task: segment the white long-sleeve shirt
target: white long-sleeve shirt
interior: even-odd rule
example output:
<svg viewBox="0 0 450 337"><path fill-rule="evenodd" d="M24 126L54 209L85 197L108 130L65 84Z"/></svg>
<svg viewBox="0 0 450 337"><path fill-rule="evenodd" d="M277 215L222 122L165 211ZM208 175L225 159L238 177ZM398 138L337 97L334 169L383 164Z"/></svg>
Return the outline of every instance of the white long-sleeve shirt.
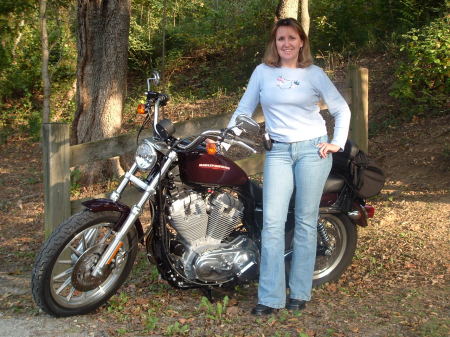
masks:
<svg viewBox="0 0 450 337"><path fill-rule="evenodd" d="M273 140L291 143L316 138L327 134L325 122L320 113L320 109L317 104L321 98L325 101L331 114L335 120L334 134L331 143L337 145L343 150L348 134L350 119L350 110L345 100L322 69L314 65L304 68L271 67L261 63L255 69L251 76L246 90L228 125L230 127L235 124L234 120L240 113L251 117L258 104L261 104L265 120L266 129Z"/></svg>

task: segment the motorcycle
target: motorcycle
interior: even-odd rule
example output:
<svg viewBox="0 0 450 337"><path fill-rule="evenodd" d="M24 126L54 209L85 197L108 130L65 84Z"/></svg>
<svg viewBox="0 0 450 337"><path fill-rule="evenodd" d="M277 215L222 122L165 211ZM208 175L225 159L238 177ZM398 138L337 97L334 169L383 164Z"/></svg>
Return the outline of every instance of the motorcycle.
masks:
<svg viewBox="0 0 450 337"><path fill-rule="evenodd" d="M159 82L159 76L156 72L147 81L146 103L138 108L147 115L143 126L153 117L153 136L143 140L137 149L134 163L109 199L94 199L83 203L85 210L75 214L58 226L45 243L36 259L32 274L32 292L34 300L42 310L54 316L68 316L88 313L106 302L126 280L133 266L140 243L145 247L148 259L155 264L162 278L174 287L184 289L199 288L210 294L215 287L229 287L257 280L260 252L263 207L261 185L252 179L235 163L220 152L221 147L237 146L254 153L255 142L237 135L238 131L250 135L259 132L259 124L244 115L236 117L236 127L219 130L207 130L194 137L182 139L174 138L175 127L169 119L159 120L159 108L167 104L168 96L151 89L151 85ZM374 216L374 209L354 194L347 179L331 172L323 193L317 227L317 254L313 282L315 286L338 279L352 261L357 242L357 225L366 226L368 219ZM291 202L286 225L286 271L292 254L292 239L294 227L294 208ZM128 184L136 186L142 194L139 201L131 207L119 201ZM151 225L145 233L139 217L146 205L150 208ZM204 144L207 138L216 140L215 144Z"/></svg>

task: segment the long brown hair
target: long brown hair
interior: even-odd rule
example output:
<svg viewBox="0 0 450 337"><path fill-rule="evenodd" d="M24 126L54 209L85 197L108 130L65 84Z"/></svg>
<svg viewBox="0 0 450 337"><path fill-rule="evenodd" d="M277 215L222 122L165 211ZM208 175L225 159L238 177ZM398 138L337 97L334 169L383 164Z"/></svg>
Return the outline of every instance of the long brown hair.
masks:
<svg viewBox="0 0 450 337"><path fill-rule="evenodd" d="M265 53L263 59L263 63L270 66L275 67L280 67L280 58L277 50L276 43L276 34L279 27L283 26L287 26L291 27L298 33L300 37L303 42L303 46L300 50L297 63L299 68L305 68L312 64L313 64L313 59L311 54L309 41L308 37L303 29L297 20L293 18L285 18L277 21L272 29L270 35L270 39L266 48Z"/></svg>

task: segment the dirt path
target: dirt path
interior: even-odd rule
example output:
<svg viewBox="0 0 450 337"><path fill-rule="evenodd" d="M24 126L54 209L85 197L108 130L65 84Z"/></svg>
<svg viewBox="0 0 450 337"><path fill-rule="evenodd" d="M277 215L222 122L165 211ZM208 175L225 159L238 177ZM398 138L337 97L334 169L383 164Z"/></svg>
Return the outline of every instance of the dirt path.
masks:
<svg viewBox="0 0 450 337"><path fill-rule="evenodd" d="M179 335L202 336L448 336L450 324L449 292L450 182L450 155L447 150L450 143L450 116L429 120L419 120L396 129L389 129L382 135L370 140L370 153L386 170L388 180L383 193L369 201L376 209L375 218L367 228L359 228L358 248L353 263L338 283L326 285L314 291L313 300L302 313L290 313L284 310L266 318L256 318L248 314L254 304L256 291L255 286L237 288L234 292L217 294L221 304L225 295L230 298L227 308L221 313L217 304L207 304L198 290L174 291L159 279L141 254L131 277L120 291L109 303L90 315L60 319L56 319L39 312L32 301L29 286L30 271L36 253L42 243L43 231L41 152L38 144L31 144L24 140L14 140L0 147L1 158L0 171L0 336L164 336Z"/></svg>

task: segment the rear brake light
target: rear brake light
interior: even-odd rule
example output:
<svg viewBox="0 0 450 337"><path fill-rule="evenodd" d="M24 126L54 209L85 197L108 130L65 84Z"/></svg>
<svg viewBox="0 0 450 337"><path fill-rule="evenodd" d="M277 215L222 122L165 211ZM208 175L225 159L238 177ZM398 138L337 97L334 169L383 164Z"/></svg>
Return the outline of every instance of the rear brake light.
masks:
<svg viewBox="0 0 450 337"><path fill-rule="evenodd" d="M365 205L364 207L367 213L367 217L369 218L373 218L374 217L375 209L373 206L369 205Z"/></svg>

